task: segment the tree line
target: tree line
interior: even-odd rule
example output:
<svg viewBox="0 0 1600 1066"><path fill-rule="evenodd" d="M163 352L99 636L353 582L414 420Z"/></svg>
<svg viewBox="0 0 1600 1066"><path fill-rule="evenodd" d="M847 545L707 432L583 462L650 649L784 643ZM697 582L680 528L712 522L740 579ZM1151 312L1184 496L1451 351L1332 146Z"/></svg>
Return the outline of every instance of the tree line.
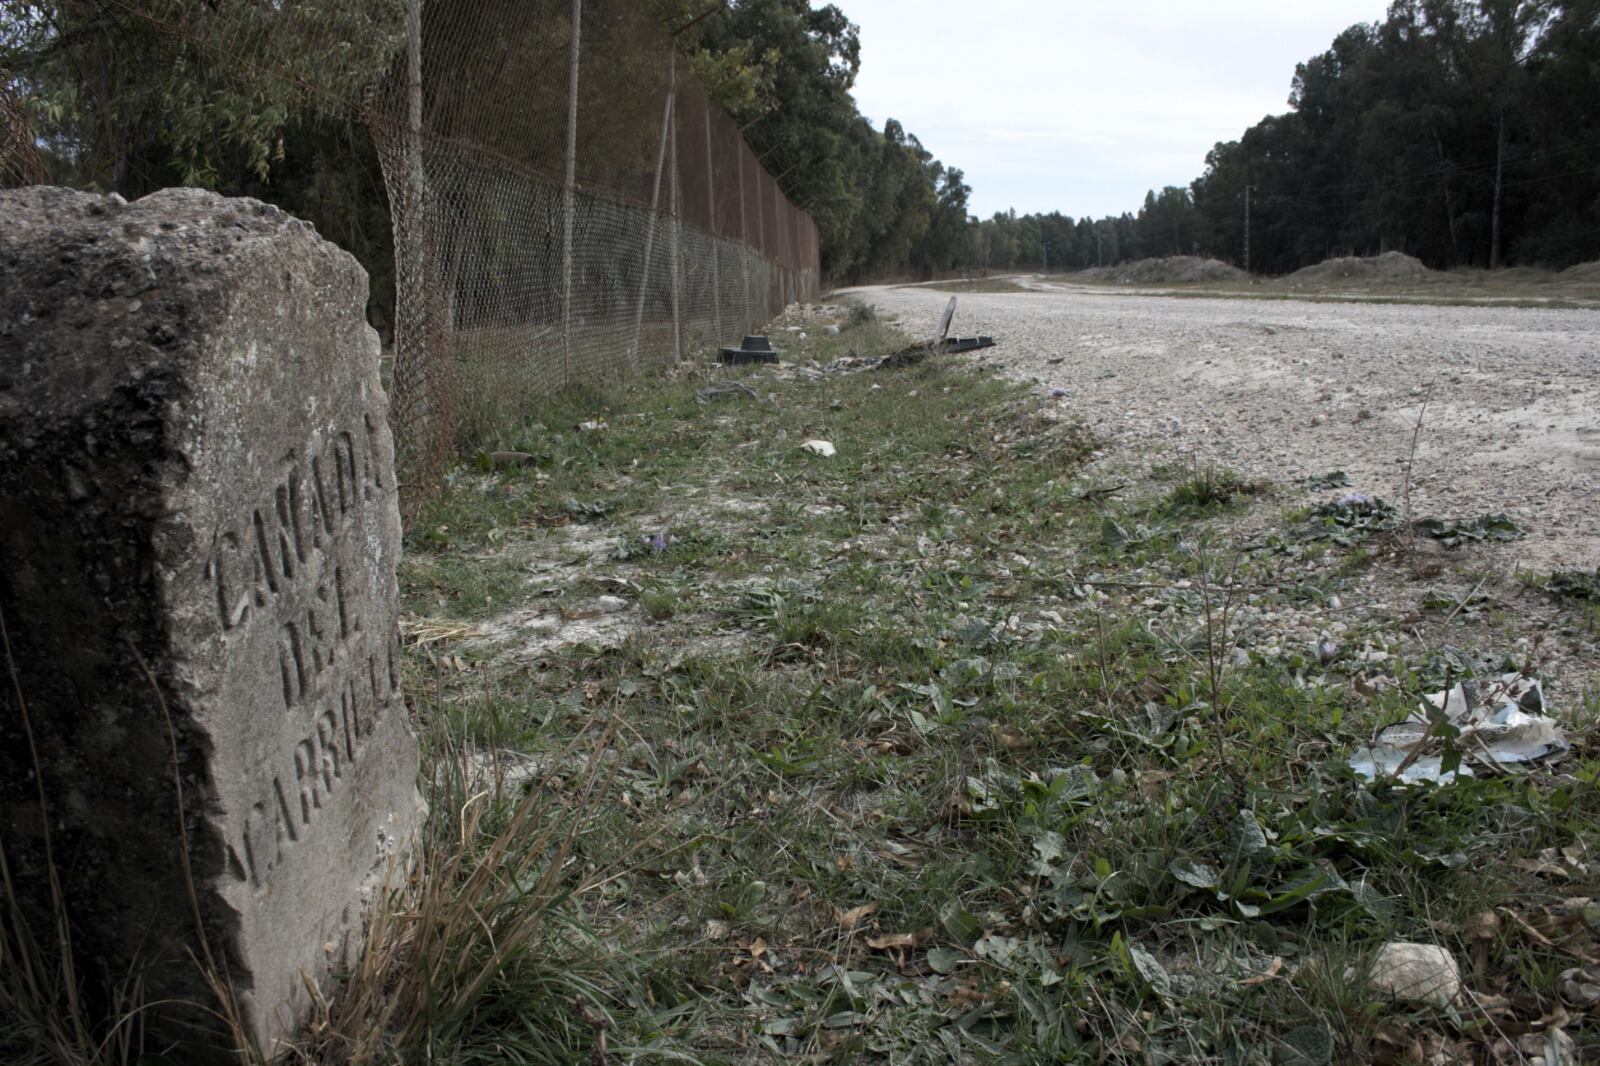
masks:
<svg viewBox="0 0 1600 1066"><path fill-rule="evenodd" d="M647 0L656 17L792 201L815 217L821 238L823 271L833 281L926 276L959 269L1082 268L1156 256L1195 253L1278 274L1337 255L1404 251L1433 266L1539 264L1558 267L1600 256L1600 0L1396 0L1382 22L1352 26L1295 70L1286 114L1270 116L1212 150L1193 183L1149 191L1138 210L1095 220L1050 213L969 218L969 189L961 169L943 164L893 118L878 131L860 113L850 93L861 61L858 29L838 7L799 0ZM314 3L213 6L208 0L0 0L0 85L24 102L53 180L136 196L165 185L194 184L268 200L311 220L368 266L380 298L392 284L392 248L384 186L370 138L351 108L331 107L394 60L405 0L318 0ZM205 43L166 36L138 11L169 17L187 5L226 15L202 21L232 38L262 40L257 76L217 77L200 56Z"/></svg>
<svg viewBox="0 0 1600 1066"><path fill-rule="evenodd" d="M373 277L375 300L392 301L393 253L385 188L372 139L359 120L359 92L403 56L405 0L319 0L290 4L216 4L211 0L0 0L0 88L23 101L39 154L54 182L136 197L167 185L194 185L267 200L315 223L320 232L354 253ZM926 274L960 266L969 243L968 188L960 170L945 167L893 119L879 132L859 112L850 91L861 62L857 27L834 5L813 8L806 0L735 0L720 6L701 0L645 1L787 195L818 221L824 273L837 279ZM551 14L523 29L537 36L566 36L565 4L549 4ZM247 63L217 64L212 47L252 50ZM161 31L174 22L194 29L187 37ZM604 29L608 11L595 7L595 33ZM641 135L641 153L654 157L650 137ZM608 59L626 68L626 53ZM423 3L425 40L430 7Z"/></svg>
<svg viewBox="0 0 1600 1066"><path fill-rule="evenodd" d="M819 228L823 273L837 281L924 276L966 265L970 249L969 187L961 170L945 166L893 117L879 131L859 112L851 92L860 64L859 30L835 4L814 7L806 0L738 0L710 6L705 0L653 0L664 25L671 27L716 101L740 124L750 145L795 204L812 215Z"/></svg>
<svg viewBox="0 0 1600 1066"><path fill-rule="evenodd" d="M1176 254L1209 256L1266 273L1285 273L1335 256L1404 251L1433 267L1527 265L1560 267L1600 257L1600 4L1600 0L1396 0L1382 22L1349 27L1324 52L1296 66L1287 113L1268 117L1208 153L1204 172L1189 185L1148 192L1139 211L1091 221L1062 215L1002 213L976 224L969 257L973 267L1070 269Z"/></svg>

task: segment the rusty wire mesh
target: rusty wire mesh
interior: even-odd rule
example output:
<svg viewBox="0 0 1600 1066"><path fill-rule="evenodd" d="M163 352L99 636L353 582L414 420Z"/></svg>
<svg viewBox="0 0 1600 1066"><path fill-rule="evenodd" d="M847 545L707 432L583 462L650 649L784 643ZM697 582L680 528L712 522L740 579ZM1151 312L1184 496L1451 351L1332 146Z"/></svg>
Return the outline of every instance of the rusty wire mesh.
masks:
<svg viewBox="0 0 1600 1066"><path fill-rule="evenodd" d="M394 230L396 298L390 408L408 510L432 494L453 457L517 425L529 399L573 384L605 381L674 363L763 324L791 302L814 298L819 282L819 244L814 221L790 202L744 140L735 122L715 105L642 0L303 0L279 4L214 4L201 0L115 0L120 7L191 43L215 80L274 81L320 109L363 116L379 153Z"/></svg>

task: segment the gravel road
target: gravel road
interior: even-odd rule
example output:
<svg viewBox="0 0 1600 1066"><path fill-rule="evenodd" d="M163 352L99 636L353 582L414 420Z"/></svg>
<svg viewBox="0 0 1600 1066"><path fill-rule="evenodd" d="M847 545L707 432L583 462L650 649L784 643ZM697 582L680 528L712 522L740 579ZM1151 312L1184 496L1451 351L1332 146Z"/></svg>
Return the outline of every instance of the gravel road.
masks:
<svg viewBox="0 0 1600 1066"><path fill-rule="evenodd" d="M1181 298L1028 281L1038 292L961 294L954 335L994 334L999 346L979 354L1020 380L1073 390L1062 402L1112 439L1282 482L1339 469L1349 472L1355 487L1399 502L1419 407L1427 399L1412 481L1412 508L1417 517L1465 518L1492 511L1510 514L1529 532L1527 539L1493 547L1495 564L1543 571L1600 567L1600 311ZM932 335L950 293L917 287L873 287L852 291L915 335Z"/></svg>

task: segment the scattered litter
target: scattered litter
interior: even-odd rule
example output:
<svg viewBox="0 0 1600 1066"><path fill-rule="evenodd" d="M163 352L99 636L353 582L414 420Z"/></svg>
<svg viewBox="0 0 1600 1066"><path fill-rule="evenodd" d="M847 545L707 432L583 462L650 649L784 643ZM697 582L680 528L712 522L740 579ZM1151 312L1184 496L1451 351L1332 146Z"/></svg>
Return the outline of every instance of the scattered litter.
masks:
<svg viewBox="0 0 1600 1066"><path fill-rule="evenodd" d="M579 423L576 428L578 432L582 433L606 431L609 428L607 423L603 421L593 420Z"/></svg>
<svg viewBox="0 0 1600 1066"><path fill-rule="evenodd" d="M995 346L995 338L987 336L950 338L949 334L957 304L957 298L952 296L942 316L938 335L931 339L910 345L885 357L877 365L877 369L896 369L918 364L933 354L956 354Z"/></svg>
<svg viewBox="0 0 1600 1066"><path fill-rule="evenodd" d="M1436 945L1401 942L1391 942L1384 945L1373 960L1367 983L1371 990L1401 1001L1425 1004L1442 1009L1451 1005L1460 997L1463 987L1459 965L1450 951Z"/></svg>
<svg viewBox="0 0 1600 1066"><path fill-rule="evenodd" d="M779 362L779 353L774 350L768 337L759 335L746 335L738 348L720 348L719 359L724 365L771 364Z"/></svg>
<svg viewBox="0 0 1600 1066"><path fill-rule="evenodd" d="M1473 777L1473 764L1491 771L1503 769L1505 764L1534 762L1570 749L1561 726L1546 716L1540 681L1519 673L1508 673L1487 683L1467 679L1446 691L1427 696L1425 706L1404 721L1381 731L1374 744L1358 749L1349 760L1349 766L1364 778L1395 777L1406 784L1426 780L1448 785L1459 774Z"/></svg>
<svg viewBox="0 0 1600 1066"><path fill-rule="evenodd" d="M801 446L801 449L822 457L833 457L836 453L835 447L830 441L814 439L805 441Z"/></svg>

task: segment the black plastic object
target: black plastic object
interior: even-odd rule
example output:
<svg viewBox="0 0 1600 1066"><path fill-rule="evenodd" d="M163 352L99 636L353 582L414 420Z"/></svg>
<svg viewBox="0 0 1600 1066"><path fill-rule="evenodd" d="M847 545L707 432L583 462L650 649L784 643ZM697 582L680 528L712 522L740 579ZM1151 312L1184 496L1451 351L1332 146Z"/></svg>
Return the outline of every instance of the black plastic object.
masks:
<svg viewBox="0 0 1600 1066"><path fill-rule="evenodd" d="M765 363L770 364L779 362L779 353L773 349L767 336L753 335L746 335L738 348L726 348L719 349L719 360L725 365L735 365Z"/></svg>
<svg viewBox="0 0 1600 1066"><path fill-rule="evenodd" d="M941 344L939 350L944 353L957 353L992 347L997 343L990 335L964 338L947 338Z"/></svg>

